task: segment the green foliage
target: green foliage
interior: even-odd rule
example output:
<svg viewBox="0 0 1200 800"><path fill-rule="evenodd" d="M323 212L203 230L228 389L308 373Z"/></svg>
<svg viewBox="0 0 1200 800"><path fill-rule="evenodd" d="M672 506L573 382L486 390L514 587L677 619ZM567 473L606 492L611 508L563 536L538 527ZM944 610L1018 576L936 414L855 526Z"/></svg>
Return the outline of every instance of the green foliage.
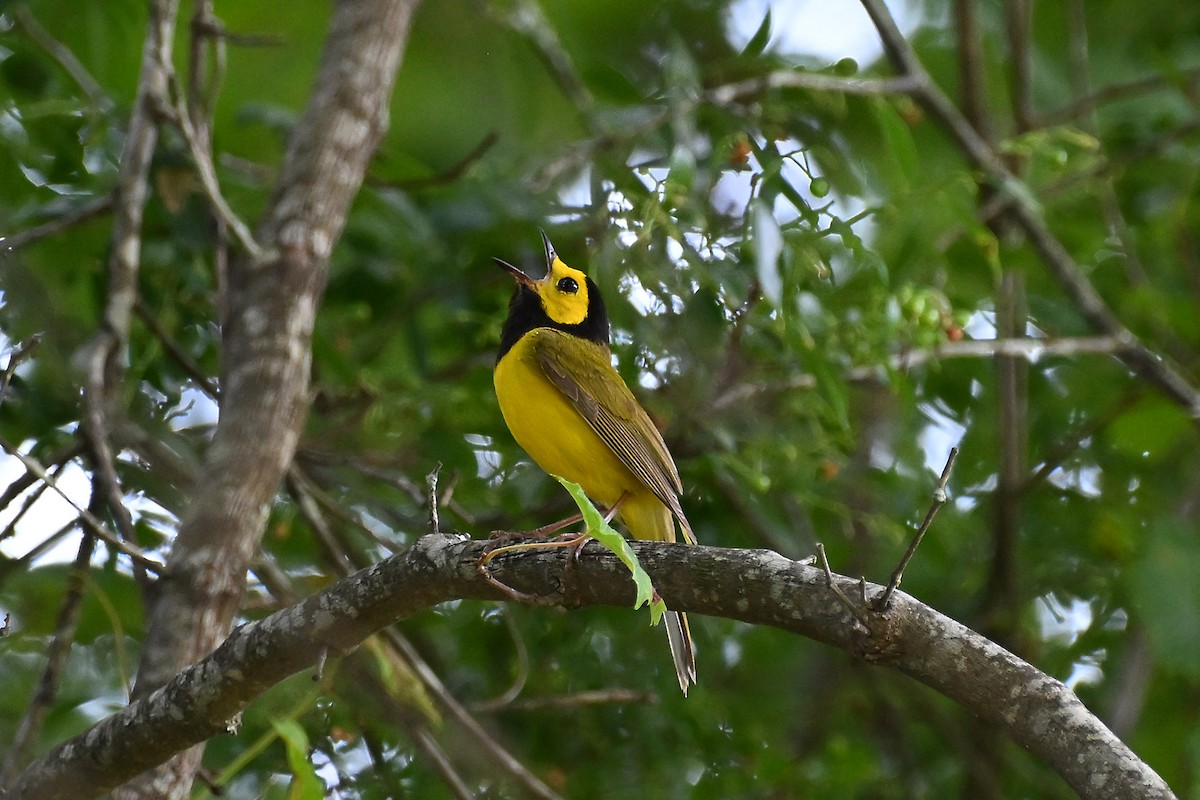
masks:
<svg viewBox="0 0 1200 800"><path fill-rule="evenodd" d="M786 51L787 32L808 22L731 3L442 0L420 6L396 88L389 129L335 251L313 342L313 404L297 463L307 482L283 487L262 547L297 597L411 542L428 529L424 476L442 462L441 527L473 533L536 527L571 511L569 500L511 441L494 403L490 372L511 285L489 259L536 264L544 226L564 259L592 275L608 300L619 369L664 431L687 488L683 503L701 543L809 555L822 540L837 571L884 579L920 517L950 444L962 447L946 506L905 578L905 591L1007 644L1078 691L1099 714L1140 707L1121 735L1184 796L1196 795L1200 753L1193 710L1200 693L1196 531L1200 436L1187 411L1108 352L1053 350L1060 341L1097 332L1023 237L992 202L995 196L941 125L909 97L760 87L718 104L712 90L798 66L829 77L879 78L892 73L864 51L827 63ZM721 620L694 619L700 684L681 699L660 636L617 608L571 612L461 602L405 622L399 628L446 685L532 771L567 797L947 797L989 781L1002 796L1064 797L1063 784L1012 746L991 746L971 717L918 685L791 636ZM1017 124L1000 11L980 7L982 86L964 87L948 3L928 2L912 38L935 80L957 99L977 92L989 138L1027 185L1046 221L1120 320L1194 386L1200 383L1200 149L1194 99L1197 7L1175 0L1139 5L1086 2L1090 89L1163 76L1079 110L1078 35L1063 4L1032 4L1033 128ZM140 301L126 356L118 469L142 548L164 558L216 417L208 385L220 376L221 242L182 139L166 125L157 149L142 235ZM135 94L146 4L35 0L20 7L78 59L98 88L92 93L37 38L11 5L0 11L0 236L65 218L111 193ZM411 732L424 725L482 797L520 796L521 790L449 720L384 643L371 643L368 675L338 673L314 702L307 675L277 687L248 711L239 734L214 738L206 762L235 796L318 797L327 781L346 797L449 796ZM41 334L41 344L14 374L0 410L0 436L43 461L93 469L79 450L81 353L104 314L112 218L104 211L0 257L0 329L7 349ZM212 115L218 177L235 212L253 224L269 199L288 134L307 99L328 22L329 4L216 3L230 38ZM63 676L33 750L44 750L120 705L143 633L143 594L125 559L98 544ZM58 528L32 512L16 533L0 526L0 611L12 612L13 633L0 641L0 741L11 741L40 678L72 577L60 562L19 560ZM1018 398L1006 397L995 357L954 351L960 342L994 337L1004 274L1020 276L1021 329L1047 346L1017 366ZM243 615L253 618L285 602L252 578ZM1019 452L1004 452L1005 408L1017 411ZM176 41L176 65L185 80L189 37L185 16ZM1015 459L1022 482L1006 494L1000 479L1006 459ZM1011 546L1010 585L1000 585L995 551ZM29 494L12 495L0 519L5 527ZM305 494L333 532L333 543L315 525Z"/></svg>
<svg viewBox="0 0 1200 800"><path fill-rule="evenodd" d="M558 476L552 476L566 488L582 514L586 532L615 554L629 570L636 587L635 609L648 604L651 614L652 624L657 625L665 609L664 603L656 595L649 576L641 566L625 538L608 523L588 498L579 485Z"/></svg>
<svg viewBox="0 0 1200 800"><path fill-rule="evenodd" d="M288 764L292 774L292 778L286 792L268 792L267 797L283 800L320 800L325 797L325 786L316 773L308 758L308 739L302 727L293 720L275 720L272 724L284 745L286 750Z"/></svg>

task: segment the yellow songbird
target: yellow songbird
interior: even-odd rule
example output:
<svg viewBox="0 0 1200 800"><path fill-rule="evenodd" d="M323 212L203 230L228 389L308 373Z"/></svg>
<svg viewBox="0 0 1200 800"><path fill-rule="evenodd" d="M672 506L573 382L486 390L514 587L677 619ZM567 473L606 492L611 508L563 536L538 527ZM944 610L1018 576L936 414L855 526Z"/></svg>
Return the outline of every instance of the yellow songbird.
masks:
<svg viewBox="0 0 1200 800"><path fill-rule="evenodd" d="M505 422L518 443L543 470L579 484L594 502L616 512L635 539L676 542L676 519L687 543L697 542L680 504L681 484L678 471L659 432L612 365L609 344L609 320L598 286L586 275L560 261L544 232L547 276L535 280L508 262L495 260L518 281L503 328L494 375L496 393ZM664 618L677 676L684 694L696 680L694 648L685 614L669 611Z"/></svg>

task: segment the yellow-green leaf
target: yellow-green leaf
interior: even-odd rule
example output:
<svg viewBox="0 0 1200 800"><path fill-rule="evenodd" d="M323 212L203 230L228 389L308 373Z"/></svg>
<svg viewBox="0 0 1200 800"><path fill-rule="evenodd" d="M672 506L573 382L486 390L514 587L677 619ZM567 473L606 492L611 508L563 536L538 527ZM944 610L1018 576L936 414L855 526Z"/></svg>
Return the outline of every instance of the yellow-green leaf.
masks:
<svg viewBox="0 0 1200 800"><path fill-rule="evenodd" d="M649 576L641 566L625 538L608 523L588 498L580 486L559 476L554 476L569 492L582 513L588 534L614 553L628 568L634 581L636 589L635 610L645 604L649 604L651 615L651 624L657 624L665 609L665 605L655 592Z"/></svg>

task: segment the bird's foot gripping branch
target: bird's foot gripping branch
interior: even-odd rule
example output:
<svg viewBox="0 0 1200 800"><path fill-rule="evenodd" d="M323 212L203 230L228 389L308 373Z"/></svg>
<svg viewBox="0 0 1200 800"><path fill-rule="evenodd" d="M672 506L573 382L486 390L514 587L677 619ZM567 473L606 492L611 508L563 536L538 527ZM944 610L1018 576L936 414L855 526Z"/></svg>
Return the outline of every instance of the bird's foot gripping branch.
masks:
<svg viewBox="0 0 1200 800"><path fill-rule="evenodd" d="M553 476L567 489L580 510L580 514L527 533L535 539L582 520L584 524L583 532L564 534L555 538L506 544L511 538L523 538L523 534L512 532L500 532L487 544L476 565L480 575L490 584L514 599L535 604L557 604L556 600L519 591L497 579L488 568L489 563L501 555L540 549L567 547L573 549L564 569L570 569L577 561L583 546L593 538L617 556L628 569L636 587L635 609L649 604L652 624L657 625L666 610L665 605L626 539L611 526L611 521L620 505L620 501L603 516L587 497L580 485L558 476Z"/></svg>

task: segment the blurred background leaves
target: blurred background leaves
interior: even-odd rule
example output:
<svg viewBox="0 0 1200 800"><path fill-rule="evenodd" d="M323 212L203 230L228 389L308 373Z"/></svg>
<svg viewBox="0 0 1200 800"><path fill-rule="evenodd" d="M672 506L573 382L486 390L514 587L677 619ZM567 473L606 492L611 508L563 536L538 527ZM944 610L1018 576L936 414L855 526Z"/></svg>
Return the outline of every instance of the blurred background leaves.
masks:
<svg viewBox="0 0 1200 800"><path fill-rule="evenodd" d="M1075 690L1183 796L1199 796L1200 603L1193 580L1200 565L1200 451L1195 420L1108 353L1061 349L1021 361L1015 395L1004 388L997 360L954 351L957 343L997 338L1005 274L1019 276L1017 335L1055 344L1095 332L1004 217L980 218L989 198L954 142L907 97L759 87L713 103L713 89L796 67L840 78L890 74L856 3L439 0L421 6L400 75L388 133L337 247L314 342L313 409L294 473L274 510L244 613L249 619L408 543L427 530L425 475L441 462L442 526L475 534L540 525L570 510L567 494L526 461L502 426L489 372L511 285L490 257L535 266L543 226L566 262L589 271L608 299L620 369L664 430L688 489L684 503L701 542L806 555L822 540L838 572L884 578L920 516L950 445L963 447L947 505L905 580L907 592L1003 642ZM677 693L659 633L627 610L558 611L457 603L402 624L401 634L490 732L554 789L569 797L1065 797L1059 779L926 688L794 637L720 620L695 620L701 684L686 702ZM1195 384L1200 381L1200 132L1196 5L1174 0L1033 4L1026 38L1009 38L1006 5L929 1L894 6L928 70L952 96L982 108L981 130L1027 182L1049 225L1125 324ZM0 416L3 439L62 471L64 485L86 506L89 463L72 444L81 414L75 353L94 331L103 307L109 223L104 214L135 89L145 4L36 0L0 10L0 236L77 216L83 220L4 255L0 328L9 351L40 333L38 350L15 371ZM218 234L179 136L160 139L143 236L141 315L130 342L119 469L144 549L164 552L217 412L207 389L220 363ZM451 796L413 731L430 730L479 796L520 796L522 791L432 706L399 659L378 654L332 673L315 702L303 681L280 685L247 715L241 732L211 745L205 762L243 796L314 796L314 775L345 797ZM0 741L14 736L62 627L64 595L82 600L73 642L34 749L57 743L122 703L142 628L142 600L125 563L100 545L72 585L79 536L42 501L22 514L35 482L2 495L0 606L13 620L0 648ZM222 187L239 216L256 220L315 69L329 8L273 1L215 6L230 34L214 63L213 141ZM1014 41L1032 53L1029 82L1014 80ZM1017 89L1032 97L1033 119L1013 113ZM973 8L979 35L962 36L962 9ZM180 24L176 62L183 70L190 32ZM24 474L12 458L1 465L6 484ZM1000 484L1004 464L1017 464L1019 481ZM973 58L983 81L963 78Z"/></svg>

